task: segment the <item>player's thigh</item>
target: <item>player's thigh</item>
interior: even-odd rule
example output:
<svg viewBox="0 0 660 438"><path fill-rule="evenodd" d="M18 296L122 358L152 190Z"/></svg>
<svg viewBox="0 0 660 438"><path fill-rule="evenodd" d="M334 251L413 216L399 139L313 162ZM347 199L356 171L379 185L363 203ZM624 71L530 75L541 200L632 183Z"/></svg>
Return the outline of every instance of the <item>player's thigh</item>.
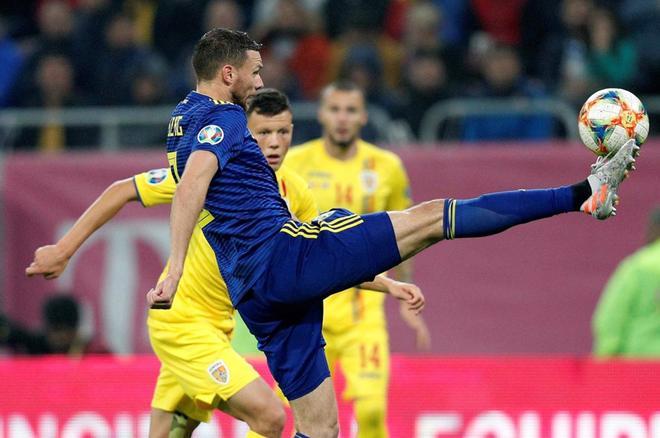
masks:
<svg viewBox="0 0 660 438"><path fill-rule="evenodd" d="M286 223L276 237L273 252L273 264L263 279L272 302L289 304L322 299L333 293L347 289L365 281L370 281L377 275L399 264L401 260L393 228L387 213L380 213L358 216L346 210L337 209L326 213L321 220L316 220L311 224L302 224L292 221Z"/></svg>
<svg viewBox="0 0 660 438"><path fill-rule="evenodd" d="M176 324L172 323L165 328L150 327L150 339L154 350L164 367L173 375L185 394L192 400L195 406L201 409L211 409L221 402L229 399L260 376L245 359L232 349L229 339L225 333L216 329L212 324L201 321Z"/></svg>
<svg viewBox="0 0 660 438"><path fill-rule="evenodd" d="M263 379L259 378L251 382L227 400L220 403L218 408L228 414L249 424L256 422L266 417L271 417L272 421L277 421L276 417L284 417L285 415L283 402L267 384Z"/></svg>
<svg viewBox="0 0 660 438"><path fill-rule="evenodd" d="M298 431L310 436L325 435L327 432L337 428L338 420L338 414L334 386L331 378L326 378L319 386L309 393L290 402L296 425Z"/></svg>
<svg viewBox="0 0 660 438"><path fill-rule="evenodd" d="M209 422L211 414L211 409L204 409L196 405L192 399L186 394L173 373L169 371L166 367L161 365L161 367L155 387L151 405L152 409L151 425L151 429L168 430L171 425L173 412L179 412L192 419L203 422Z"/></svg>
<svg viewBox="0 0 660 438"><path fill-rule="evenodd" d="M258 340L267 360L270 371L288 400L296 399L310 393L330 375L324 351L324 342L321 331L323 315L323 305L322 301L301 305L280 306L272 304L267 297L267 290L252 292L238 304L238 309L245 323Z"/></svg>
<svg viewBox="0 0 660 438"><path fill-rule="evenodd" d="M389 382L390 362L389 340L385 327L363 327L358 323L347 335L339 362L346 379L346 387L343 395L345 399L353 400L358 398L375 397L386 397Z"/></svg>

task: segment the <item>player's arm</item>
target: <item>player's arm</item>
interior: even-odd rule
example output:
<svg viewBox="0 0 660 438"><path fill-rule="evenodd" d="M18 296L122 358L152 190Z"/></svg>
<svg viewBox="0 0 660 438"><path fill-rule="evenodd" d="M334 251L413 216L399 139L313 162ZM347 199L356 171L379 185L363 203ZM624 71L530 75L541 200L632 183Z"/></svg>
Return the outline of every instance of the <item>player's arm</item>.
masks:
<svg viewBox="0 0 660 438"><path fill-rule="evenodd" d="M115 181L109 186L79 218L68 232L56 244L39 247L35 252L34 260L25 270L27 276L42 275L47 279L57 278L65 269L70 259L80 247L93 233L116 215L127 203L138 199L138 194L132 178Z"/></svg>
<svg viewBox="0 0 660 438"><path fill-rule="evenodd" d="M392 189L387 204L388 210L404 210L412 205L409 178L401 160L397 158L390 173ZM410 311L402 302L399 309L402 320L415 332L417 348L421 350L429 350L431 346L431 337L430 332L426 323L422 316L415 312ZM413 258L404 261L393 269L394 276L397 280L410 283L412 281L413 265Z"/></svg>
<svg viewBox="0 0 660 438"><path fill-rule="evenodd" d="M628 327L633 310L633 304L638 298L640 291L640 276L630 264L624 262L615 272L607 284L597 305L592 321L594 342L593 351L594 355L601 357L612 357L621 354L625 343Z"/></svg>
<svg viewBox="0 0 660 438"><path fill-rule="evenodd" d="M381 274L375 277L373 281L361 283L358 287L360 288L389 294L401 301L402 305L415 314L419 314L422 310L425 304L425 299L420 289L414 284L402 282L389 278L385 274Z"/></svg>
<svg viewBox="0 0 660 438"><path fill-rule="evenodd" d="M199 215L203 207L210 182L218 170L218 161L214 153L206 150L197 150L191 153L186 164L186 169L177 187L172 204L170 219L170 251L168 275L147 293L147 301L151 306L161 308L169 308L175 293L184 268L184 262L191 236Z"/></svg>

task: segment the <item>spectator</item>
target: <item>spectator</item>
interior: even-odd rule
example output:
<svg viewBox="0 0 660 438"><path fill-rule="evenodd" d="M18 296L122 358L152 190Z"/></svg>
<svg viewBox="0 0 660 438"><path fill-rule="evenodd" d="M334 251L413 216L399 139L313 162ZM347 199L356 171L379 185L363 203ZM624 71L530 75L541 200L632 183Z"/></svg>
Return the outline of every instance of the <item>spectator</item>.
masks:
<svg viewBox="0 0 660 438"><path fill-rule="evenodd" d="M469 6L469 2L462 0L431 0L431 3L439 10L443 20L443 24L439 31L438 38L447 43L447 45L454 47L458 46L465 45L468 37L468 24L470 12Z"/></svg>
<svg viewBox="0 0 660 438"><path fill-rule="evenodd" d="M377 48L371 45L357 45L349 48L347 55L341 70L340 77L342 80L346 80L357 85L363 92L368 104L379 106L391 112L398 101L398 99L383 81L383 69L382 62L378 54Z"/></svg>
<svg viewBox="0 0 660 438"><path fill-rule="evenodd" d="M299 93L303 98L311 100L316 98L321 88L325 83L330 59L330 42L320 31L320 19L311 12L308 12L298 0L279 0L273 15L268 20L255 23L254 36L265 45L263 53L271 59L275 58L286 65L295 76L300 88Z"/></svg>
<svg viewBox="0 0 660 438"><path fill-rule="evenodd" d="M127 15L120 13L110 18L105 28L104 35L103 56L95 58L91 72L94 94L99 104L110 105L120 105L130 103L130 86L132 79L132 74L135 70L135 66L140 64L146 59L156 55L144 48L137 45L134 21Z"/></svg>
<svg viewBox="0 0 660 438"><path fill-rule="evenodd" d="M597 305L592 322L594 341L593 353L598 357L660 358L660 315L659 311L660 289L660 208L657 208L650 216L647 238L647 244L635 253L621 262L608 282Z"/></svg>
<svg viewBox="0 0 660 438"><path fill-rule="evenodd" d="M421 121L428 109L436 103L450 97L449 84L444 61L439 52L432 50L419 50L410 60L405 69L403 84L403 105L397 110L397 116L407 122L415 136L419 138Z"/></svg>
<svg viewBox="0 0 660 438"><path fill-rule="evenodd" d="M93 80L94 68L98 58L99 48L104 46L104 31L110 18L120 10L113 0L79 0L76 15L74 35L75 51L79 60L78 65L79 76L78 77L78 84L83 91L92 94L94 85Z"/></svg>
<svg viewBox="0 0 660 438"><path fill-rule="evenodd" d="M540 79L544 79L546 76L542 70L543 64L540 54L544 53L539 50L547 46L548 42L548 38L557 36L561 31L558 0L527 0L521 13L521 40L520 49L521 57L525 66L525 71L528 76Z"/></svg>
<svg viewBox="0 0 660 438"><path fill-rule="evenodd" d="M38 5L36 1L14 0L4 0L0 2L0 16L6 18L8 29L8 34L17 39L33 35L38 32L38 27L36 21L36 10Z"/></svg>
<svg viewBox="0 0 660 438"><path fill-rule="evenodd" d="M154 33L153 38L154 48L172 65L198 40L201 34L205 2L194 0L159 0L157 4L154 21Z"/></svg>
<svg viewBox="0 0 660 438"><path fill-rule="evenodd" d="M73 40L74 18L73 11L67 2L58 0L50 0L42 3L38 12L38 21L40 34L37 43L37 57L44 52L48 53L57 52L71 56L73 55Z"/></svg>
<svg viewBox="0 0 660 438"><path fill-rule="evenodd" d="M135 24L135 38L137 43L141 46L151 46L153 41L155 14L158 2L157 0L124 0L123 9L129 13Z"/></svg>
<svg viewBox="0 0 660 438"><path fill-rule="evenodd" d="M359 15L349 18L346 30L338 40L333 43L331 62L329 68L329 78L333 80L337 79L341 73L341 69L352 47L359 46L372 46L376 51L382 65L383 81L386 86L392 89L396 88L399 84L404 52L402 46L396 41L382 33L370 24L371 20Z"/></svg>
<svg viewBox="0 0 660 438"><path fill-rule="evenodd" d="M588 71L592 84L592 88L597 89L609 87L615 87L626 88L631 84L637 71L637 56L635 46L630 39L622 35L621 28L614 14L606 9L596 9L589 19L589 40Z"/></svg>
<svg viewBox="0 0 660 438"><path fill-rule="evenodd" d="M594 9L593 0L563 0L561 4L560 25L555 34L549 37L539 52L539 66L537 70L542 73L542 80L558 94L564 97L577 106L590 94L588 68L588 31L589 19Z"/></svg>
<svg viewBox="0 0 660 438"><path fill-rule="evenodd" d="M31 92L35 87L37 67L40 63L42 58L54 54L60 54L71 60L76 60L73 33L74 18L72 10L67 2L58 0L49 0L41 4L38 9L38 18L39 34L34 38L24 43L28 54L21 73L19 82L16 86L17 99L21 99L21 95ZM76 65L72 64L76 76Z"/></svg>
<svg viewBox="0 0 660 438"><path fill-rule="evenodd" d="M618 2L616 12L626 29L630 32L630 36L636 47L638 54L644 54L638 58L639 66L639 74L635 82L638 90L650 94L660 94L660 83L657 79L660 75L660 46L657 42L657 30L660 26L660 5L656 2L645 0L623 0Z"/></svg>
<svg viewBox="0 0 660 438"><path fill-rule="evenodd" d="M473 25L476 29L486 32L497 43L515 46L519 45L521 40L521 18L523 7L527 0L470 0L470 7L468 13L472 15Z"/></svg>
<svg viewBox="0 0 660 438"><path fill-rule="evenodd" d="M520 58L514 48L504 45L495 45L489 51L482 64L481 79L469 92L470 97L487 98L539 98L545 96L543 88L523 75ZM467 141L494 140L536 139L550 138L552 132L552 118L548 115L528 115L517 113L506 115L497 115L475 116L465 117L463 139Z"/></svg>
<svg viewBox="0 0 660 438"><path fill-rule="evenodd" d="M131 78L129 104L140 107L162 105L173 101L170 95L166 80L166 73L167 67L162 59L154 55L142 61L130 74ZM120 138L119 140L122 147L162 147L165 140L166 127L152 124L140 125L122 126L119 131Z"/></svg>
<svg viewBox="0 0 660 438"><path fill-rule="evenodd" d="M23 129L15 145L20 148L36 148L43 151L58 151L68 147L88 146L96 143L94 129L83 127L73 127L65 128L58 120L56 111L63 108L84 105L85 102L75 90L73 65L70 59L64 55L58 54L50 54L42 57L37 66L35 75L36 79L35 89L31 90L20 96L19 105L27 107L43 107L54 111L50 121L39 127Z"/></svg>
<svg viewBox="0 0 660 438"><path fill-rule="evenodd" d="M457 45L450 45L441 37L443 28L446 22L440 9L431 3L422 2L413 4L409 9L406 18L404 37L404 47L406 54L406 66L415 61L414 54L420 52L438 52L444 61L446 73L451 81L454 82L464 77L463 53L461 47Z"/></svg>
<svg viewBox="0 0 660 438"><path fill-rule="evenodd" d="M233 0L211 0L206 6L203 18L204 22L203 24L205 32L217 27L223 27L233 29L245 29L244 23L245 21L243 12L239 5Z"/></svg>
<svg viewBox="0 0 660 438"><path fill-rule="evenodd" d="M70 356L79 356L92 353L110 353L105 347L88 339L83 338L80 334L80 307L78 301L70 295L57 295L48 299L43 305L43 332L33 332L13 323L0 314L0 345L4 345L17 354L39 355L52 354L66 354Z"/></svg>
<svg viewBox="0 0 660 438"><path fill-rule="evenodd" d="M388 10L389 0L329 0L325 3L322 16L325 17L325 29L328 36L333 40L339 38L345 33L354 29L353 24L357 22L362 23L362 28L380 34L383 28Z"/></svg>
<svg viewBox="0 0 660 438"><path fill-rule="evenodd" d="M0 64L0 108L7 106L9 104L12 93L12 88L20 72L23 59L23 57L18 46L7 33L6 23L0 15L0 58L2 61Z"/></svg>

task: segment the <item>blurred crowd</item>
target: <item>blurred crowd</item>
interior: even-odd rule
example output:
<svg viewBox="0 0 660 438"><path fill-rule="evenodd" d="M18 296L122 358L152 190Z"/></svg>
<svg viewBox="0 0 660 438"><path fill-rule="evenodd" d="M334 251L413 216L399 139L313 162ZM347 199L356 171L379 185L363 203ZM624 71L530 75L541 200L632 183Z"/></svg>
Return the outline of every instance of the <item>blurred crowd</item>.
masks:
<svg viewBox="0 0 660 438"><path fill-rule="evenodd" d="M557 96L578 107L595 89L619 86L640 94L660 94L660 45L656 34L660 26L660 3L648 0L187 0L2 0L0 12L0 107L68 107L86 105L158 105L176 102L195 85L189 61L193 46L203 32L218 26L248 30L252 37L264 44L264 84L284 90L294 101L314 101L323 85L337 78L351 79L365 89L369 102L385 109L393 119L404 121L414 136L418 135L423 114L435 103L453 97L536 97ZM481 118L466 122L463 136L465 140L517 138L548 138L556 128L545 118L489 124ZM56 143L60 132L36 131L41 138L24 138L24 143ZM67 134L67 144L84 142L88 132Z"/></svg>

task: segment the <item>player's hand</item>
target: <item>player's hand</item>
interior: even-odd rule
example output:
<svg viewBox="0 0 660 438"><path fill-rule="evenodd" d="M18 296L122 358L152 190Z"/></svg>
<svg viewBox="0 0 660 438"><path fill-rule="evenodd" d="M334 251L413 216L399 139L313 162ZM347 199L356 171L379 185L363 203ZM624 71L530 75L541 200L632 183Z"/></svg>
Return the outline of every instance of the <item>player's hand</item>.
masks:
<svg viewBox="0 0 660 438"><path fill-rule="evenodd" d="M178 286L179 278L169 274L147 293L147 301L151 309L170 309Z"/></svg>
<svg viewBox="0 0 660 438"><path fill-rule="evenodd" d="M65 255L63 251L56 245L47 245L39 248L35 251L34 258L31 264L26 268L25 273L29 277L40 275L47 279L54 279L60 276L65 269L69 261L69 257Z"/></svg>
<svg viewBox="0 0 660 438"><path fill-rule="evenodd" d="M388 290L389 294L406 303L408 309L416 315L421 312L425 304L425 299L419 287L413 284L396 281L390 281L388 285Z"/></svg>

